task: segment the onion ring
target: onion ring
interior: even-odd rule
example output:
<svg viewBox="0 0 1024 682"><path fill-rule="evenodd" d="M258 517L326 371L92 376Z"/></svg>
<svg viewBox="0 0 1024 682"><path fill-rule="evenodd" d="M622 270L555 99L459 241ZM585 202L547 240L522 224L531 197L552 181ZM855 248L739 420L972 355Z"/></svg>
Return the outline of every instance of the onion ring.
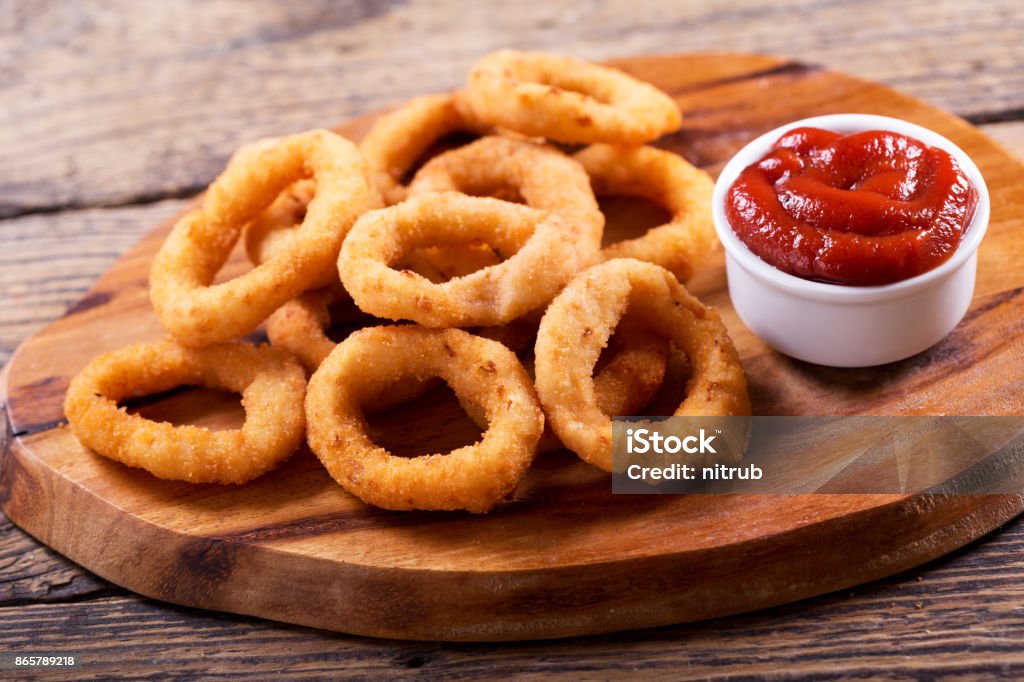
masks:
<svg viewBox="0 0 1024 682"><path fill-rule="evenodd" d="M669 343L662 337L652 334L645 328L637 325L628 315L619 324L607 350L610 358L601 368L594 370L594 390L597 403L602 412L610 416L622 416L634 414L644 407L658 392L667 371L670 349ZM537 449L538 453L545 453L565 448L562 443L550 428L546 427ZM459 401L463 408L478 427L485 430L487 422L480 407L465 401ZM527 363L528 372L532 371L532 365Z"/></svg>
<svg viewBox="0 0 1024 682"><path fill-rule="evenodd" d="M456 191L475 196L501 196L502 191L522 198L522 202L532 208L550 211L564 218L567 223L580 226L585 230L586 240L581 246L593 251L594 255L590 262L597 262L596 254L600 249L604 220L584 169L578 163L555 148L522 139L488 136L452 151L439 155L425 164L417 173L408 189L410 198L427 192Z"/></svg>
<svg viewBox="0 0 1024 682"><path fill-rule="evenodd" d="M337 264L343 283L359 307L370 314L391 320L408 319L428 327L461 327L502 325L545 305L582 267L583 259L590 257L579 244L585 240L583 227L567 224L558 215L491 198L472 197L454 192L423 193L393 207L369 212L359 219L345 241ZM415 247L466 243L487 243L499 252L513 254L502 263L438 285L409 270L397 271L390 266L399 263Z"/></svg>
<svg viewBox="0 0 1024 682"><path fill-rule="evenodd" d="M430 95L414 98L401 107L378 118L360 144L360 150L370 167L374 183L385 198L387 205L393 205L405 199L407 189L401 184L403 179L426 152L443 137L459 132L481 133L485 129L466 110L461 104L461 95Z"/></svg>
<svg viewBox="0 0 1024 682"><path fill-rule="evenodd" d="M257 218L246 225L243 230L243 240L248 258L254 266L259 266L286 250L294 236L296 228L302 224L309 204L315 194L316 188L314 181L306 179L294 183L283 191ZM324 272L323 276L316 281L309 282L308 288L320 288L329 286L338 281L336 273L331 269Z"/></svg>
<svg viewBox="0 0 1024 682"><path fill-rule="evenodd" d="M311 379L306 401L309 445L336 482L368 504L394 510L466 510L477 513L487 512L514 490L531 463L545 422L526 371L512 352L499 344L456 329L432 330L411 325L368 328L352 334L331 353ZM414 377L421 380L434 376L444 379L461 399L483 406L489 426L479 442L444 455L432 454L413 458L395 457L370 440L362 410L365 396L378 394L397 378Z"/></svg>
<svg viewBox="0 0 1024 682"><path fill-rule="evenodd" d="M381 201L368 179L367 169L354 145L329 131L312 131L242 149L208 189L201 208L180 218L154 259L150 277L150 297L160 321L180 343L201 347L250 333L276 309L322 279L330 271L346 232L361 214ZM285 188L312 174L317 189L302 223L281 253L244 275L222 284L211 284L239 238L242 227L259 216Z"/></svg>
<svg viewBox="0 0 1024 682"><path fill-rule="evenodd" d="M272 346L293 354L309 375L313 374L324 360L337 345L326 333L326 329L333 323L332 308L336 309L338 305L347 303L354 314L346 319L358 323L360 316L364 321L375 319L360 312L340 284L308 292L279 308L266 321L266 332ZM414 378L395 382L386 392L368 400L365 406L369 412L385 410L420 396L438 385L438 381L421 381Z"/></svg>
<svg viewBox="0 0 1024 682"><path fill-rule="evenodd" d="M268 338L272 346L293 354L309 374L313 373L337 344L328 337L325 331L332 323L330 309L332 305L350 300L343 288L339 285L313 290L283 305L268 318L265 325Z"/></svg>
<svg viewBox="0 0 1024 682"><path fill-rule="evenodd" d="M530 136L541 137L565 143L596 143L638 144L655 139L680 127L681 117L678 107L670 97L656 88L619 70L576 59L535 52L503 50L484 56L471 70L465 95L466 104L475 117L486 123Z"/></svg>
<svg viewBox="0 0 1024 682"><path fill-rule="evenodd" d="M710 209L713 183L707 173L693 166L676 154L651 147L626 148L600 144L590 146L574 155L588 173L595 193L599 196L626 195L643 197L663 206L672 215L669 222L649 229L643 236L610 244L601 251L602 261L617 258L634 258L659 265L671 271L681 281L687 281L717 245Z"/></svg>
<svg viewBox="0 0 1024 682"><path fill-rule="evenodd" d="M612 471L612 421L597 404L592 370L614 327L627 310L655 332L668 339L688 357L692 370L686 397L674 412L680 416L739 416L751 414L746 379L735 348L717 313L701 304L665 269L633 259L615 259L588 269L576 277L550 305L541 322L536 345L536 388L551 427L565 445L587 462L607 471Z"/></svg>
<svg viewBox="0 0 1024 682"><path fill-rule="evenodd" d="M246 343L229 343L194 349L168 340L156 343L138 344L96 357L70 383L63 406L71 426L81 443L102 455L133 467L143 468L159 478L200 483L242 484L278 466L301 446L305 422L303 407L305 380L301 367L287 354L266 346L257 347ZM136 395L160 393L185 384L224 389L241 394L247 420L239 430L212 431L198 426L176 426L143 418L118 407L117 401Z"/></svg>
<svg viewBox="0 0 1024 682"><path fill-rule="evenodd" d="M609 345L611 356L607 363L593 373L595 397L597 405L604 414L611 416L625 416L633 414L641 409L652 399L659 389L665 376L669 358L670 346L666 339L650 332L628 316L619 323Z"/></svg>
<svg viewBox="0 0 1024 682"><path fill-rule="evenodd" d="M597 405L602 413L611 417L633 415L639 412L656 394L661 386L667 370L670 348L666 340L638 326L627 317L620 322L610 343L611 358L603 367L593 372L594 393ZM539 454L566 448L549 424L538 446Z"/></svg>
<svg viewBox="0 0 1024 682"><path fill-rule="evenodd" d="M260 265L286 249L295 233L293 229L302 223L308 204L315 192L315 185L312 180L300 180L289 187L258 217L244 227L244 240L247 254L253 265ZM428 247L414 250L406 259L405 265L411 270L428 278L433 282L438 283L469 274L483 267L500 263L500 258L487 245L467 245L442 248L438 247ZM316 289L329 287L339 282L337 272L332 267L320 280L309 283L309 288Z"/></svg>

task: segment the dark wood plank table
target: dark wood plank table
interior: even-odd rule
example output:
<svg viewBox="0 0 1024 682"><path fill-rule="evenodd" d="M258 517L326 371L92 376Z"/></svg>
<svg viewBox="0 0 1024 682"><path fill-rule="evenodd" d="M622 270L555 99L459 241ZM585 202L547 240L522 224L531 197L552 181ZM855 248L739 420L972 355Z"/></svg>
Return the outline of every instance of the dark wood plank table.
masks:
<svg viewBox="0 0 1024 682"><path fill-rule="evenodd" d="M1024 12L1014 0L983 3L926 0L843 2L805 0L784 6L773 2L663 3L619 0L464 3L445 0L318 2L195 0L164 3L9 0L0 4L0 363L5 362L21 340L61 313L128 245L181 207L214 176L234 147L244 140L329 124L400 101L411 95L456 86L475 57L501 45L547 49L593 58L642 53L723 50L774 53L881 81L961 115L1020 155L1024 152ZM603 679L637 674L675 678L810 677L902 678L1024 676L1024 523L1017 521L949 557L900 576L856 589L750 615L669 628L553 642L471 645L369 640L155 603L107 583L35 542L0 515L0 655L12 652L72 652L81 657L82 667L66 673L100 677L329 676L544 677L558 675Z"/></svg>

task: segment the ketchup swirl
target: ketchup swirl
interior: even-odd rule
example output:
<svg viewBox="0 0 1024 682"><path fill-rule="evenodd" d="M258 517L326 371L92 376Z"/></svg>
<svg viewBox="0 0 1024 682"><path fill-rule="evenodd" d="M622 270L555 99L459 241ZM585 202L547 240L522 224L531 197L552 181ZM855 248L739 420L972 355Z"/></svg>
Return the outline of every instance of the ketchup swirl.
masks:
<svg viewBox="0 0 1024 682"><path fill-rule="evenodd" d="M741 172L727 193L726 213L733 230L756 255L782 271L805 279L855 286L879 285L899 281L927 272L948 259L957 248L973 216L979 195L950 153L907 136L887 131L866 131L847 135L806 126L787 132L775 143L770 153Z"/></svg>

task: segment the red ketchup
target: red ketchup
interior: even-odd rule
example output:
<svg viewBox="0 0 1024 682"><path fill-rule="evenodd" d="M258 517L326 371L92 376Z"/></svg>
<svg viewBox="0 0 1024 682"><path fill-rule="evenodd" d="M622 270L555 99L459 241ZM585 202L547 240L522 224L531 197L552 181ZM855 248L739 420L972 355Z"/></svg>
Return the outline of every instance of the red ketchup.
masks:
<svg viewBox="0 0 1024 682"><path fill-rule="evenodd" d="M958 246L974 214L978 193L949 153L908 136L881 130L844 134L804 126L785 133L764 158L743 170L729 189L725 208L730 225L742 241L759 257L780 270L804 279L854 286L880 285L900 281L927 272L948 259Z"/></svg>

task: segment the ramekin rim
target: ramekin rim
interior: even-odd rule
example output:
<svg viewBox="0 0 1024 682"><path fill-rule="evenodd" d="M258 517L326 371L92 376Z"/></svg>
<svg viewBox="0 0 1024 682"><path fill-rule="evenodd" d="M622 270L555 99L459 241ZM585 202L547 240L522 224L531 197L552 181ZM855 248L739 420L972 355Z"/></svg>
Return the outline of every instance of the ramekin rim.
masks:
<svg viewBox="0 0 1024 682"><path fill-rule="evenodd" d="M971 157L952 141L931 129L897 118L873 114L845 113L809 117L784 124L759 136L742 147L724 166L715 184L712 197L712 217L717 234L727 253L742 267L767 284L799 295L804 298L842 303L865 303L882 300L893 300L910 295L947 277L964 265L979 248L987 230L990 216L990 198L983 175ZM747 247L733 230L725 214L725 196L729 187L741 171L764 156L773 143L784 133L792 128L811 126L844 132L879 129L910 135L931 146L937 146L952 154L978 192L978 203L970 225L955 252L939 266L917 276L886 285L862 287L812 281L782 271L763 260Z"/></svg>

